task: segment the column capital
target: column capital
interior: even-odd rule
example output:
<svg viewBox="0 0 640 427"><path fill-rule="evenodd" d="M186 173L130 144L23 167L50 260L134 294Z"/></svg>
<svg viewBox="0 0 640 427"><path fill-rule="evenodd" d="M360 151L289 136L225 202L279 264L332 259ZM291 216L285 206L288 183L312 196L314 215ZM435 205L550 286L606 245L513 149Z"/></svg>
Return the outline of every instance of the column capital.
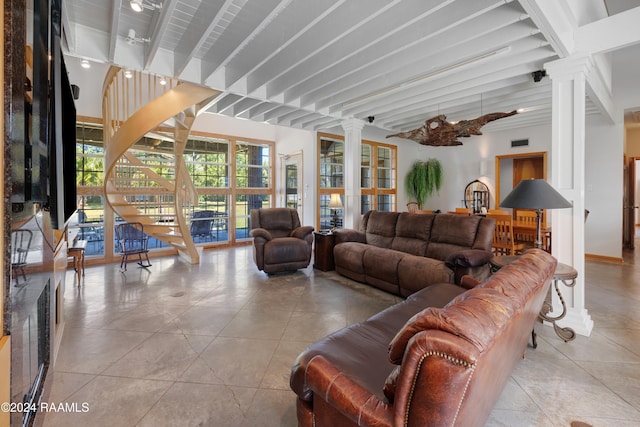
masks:
<svg viewBox="0 0 640 427"><path fill-rule="evenodd" d="M574 80L576 76L581 74L587 77L594 67L593 57L590 54L580 53L544 64L544 68L549 76L553 80Z"/></svg>
<svg viewBox="0 0 640 427"><path fill-rule="evenodd" d="M366 123L362 120L354 118L347 118L349 119L345 119L340 123L343 128L345 132L356 131L361 131L363 128L365 124Z"/></svg>

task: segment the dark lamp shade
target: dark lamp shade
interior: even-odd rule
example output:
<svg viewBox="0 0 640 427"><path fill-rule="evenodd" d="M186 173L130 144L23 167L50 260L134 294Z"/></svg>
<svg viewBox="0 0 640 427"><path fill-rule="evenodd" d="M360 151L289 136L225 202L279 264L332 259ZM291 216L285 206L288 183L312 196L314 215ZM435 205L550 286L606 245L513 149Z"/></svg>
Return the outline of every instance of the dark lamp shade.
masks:
<svg viewBox="0 0 640 427"><path fill-rule="evenodd" d="M573 206L569 202L549 184L544 179L531 179L529 180L522 180L502 202L499 207L511 208L530 209L549 209L568 208Z"/></svg>

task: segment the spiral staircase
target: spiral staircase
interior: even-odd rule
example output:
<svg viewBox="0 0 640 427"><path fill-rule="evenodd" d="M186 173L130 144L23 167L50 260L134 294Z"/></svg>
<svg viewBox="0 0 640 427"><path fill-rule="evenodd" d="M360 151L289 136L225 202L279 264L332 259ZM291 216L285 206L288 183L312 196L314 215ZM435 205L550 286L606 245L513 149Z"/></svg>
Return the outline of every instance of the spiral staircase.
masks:
<svg viewBox="0 0 640 427"><path fill-rule="evenodd" d="M126 71L113 66L107 74L103 88L103 106L105 157L105 200L122 221L142 223L146 234L168 244L176 249L182 257L194 264L199 264L199 253L190 233L189 214L198 203L197 191L189 175L183 154L191 128L198 114L206 109L221 92L209 88L138 72Z"/></svg>

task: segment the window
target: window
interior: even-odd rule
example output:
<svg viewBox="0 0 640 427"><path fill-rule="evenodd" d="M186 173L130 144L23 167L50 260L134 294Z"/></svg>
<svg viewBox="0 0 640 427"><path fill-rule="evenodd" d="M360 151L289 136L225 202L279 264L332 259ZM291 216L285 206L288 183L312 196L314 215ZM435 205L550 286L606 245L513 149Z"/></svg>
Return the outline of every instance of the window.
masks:
<svg viewBox="0 0 640 427"><path fill-rule="evenodd" d="M344 142L333 138L323 137L320 141L320 189L343 189L344 183Z"/></svg>
<svg viewBox="0 0 640 427"><path fill-rule="evenodd" d="M71 220L78 223L78 239L87 240L86 256L104 255L104 198L103 189L104 167L104 150L102 126L94 123L86 123L78 122L76 128L76 159L77 211L76 218Z"/></svg>
<svg viewBox="0 0 640 427"><path fill-rule="evenodd" d="M369 141L363 141L361 154L361 179L363 183L361 191L361 213L373 209L381 211L392 211L396 210L396 199L397 195L396 182L396 155L397 149L395 146ZM371 185L365 186L365 182Z"/></svg>
<svg viewBox="0 0 640 427"><path fill-rule="evenodd" d="M343 216L343 209L337 209L329 207L331 196L333 194L344 195L344 144L342 137L325 134L319 134L319 202L318 206L319 224L319 230L332 229L335 223L342 224Z"/></svg>
<svg viewBox="0 0 640 427"><path fill-rule="evenodd" d="M209 140L202 138L196 139L189 139L184 154L192 180L197 188L225 188L229 187L229 171L230 167L229 158L230 145L229 140L214 138Z"/></svg>
<svg viewBox="0 0 640 427"><path fill-rule="evenodd" d="M185 146L184 157L187 168L198 193L198 203L190 208L189 217L203 210L211 215L211 239L196 239L196 243L236 242L249 239L249 221L251 209L271 206L274 200L273 159L274 143L267 141L255 141L193 132ZM106 255L104 226L105 206L103 182L104 170L103 125L77 120L76 173L78 188L78 222L82 239L88 240L87 256ZM145 214L153 216L159 221L165 220L171 222L175 220L174 196L134 166L123 163L121 167L125 170L129 169L136 185L145 188L145 195L127 195ZM173 180L175 172L173 152L173 143L159 138L143 137L133 147L136 156L156 174ZM149 242L149 249L168 247L166 243L152 238ZM115 222L121 221L116 217Z"/></svg>
<svg viewBox="0 0 640 427"><path fill-rule="evenodd" d="M371 141L362 141L361 147L360 168L361 202L361 214L373 209L384 211L392 211L396 209L397 190L396 177L397 173L396 166L397 147ZM344 142L342 136L318 134L319 157L319 171L318 180L319 184L318 223L319 229L331 229L336 222L341 225L344 214L343 209L337 209L329 207L332 194L338 194L344 203L344 168L350 166L344 164Z"/></svg>

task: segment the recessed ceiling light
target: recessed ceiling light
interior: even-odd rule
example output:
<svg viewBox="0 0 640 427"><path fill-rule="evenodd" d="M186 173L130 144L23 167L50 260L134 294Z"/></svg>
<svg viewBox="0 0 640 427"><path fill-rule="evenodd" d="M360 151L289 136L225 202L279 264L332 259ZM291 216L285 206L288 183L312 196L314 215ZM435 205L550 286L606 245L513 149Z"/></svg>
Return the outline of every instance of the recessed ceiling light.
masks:
<svg viewBox="0 0 640 427"><path fill-rule="evenodd" d="M84 59L82 60L81 61L81 67L87 69L88 69L92 66L91 65L88 60Z"/></svg>
<svg viewBox="0 0 640 427"><path fill-rule="evenodd" d="M156 10L162 9L162 3L154 3L150 1L144 2L144 0L131 0L130 3L130 7L136 12L142 12L143 9Z"/></svg>
<svg viewBox="0 0 640 427"><path fill-rule="evenodd" d="M133 74L131 70L127 69L125 69L124 73L124 77L128 79L132 78Z"/></svg>
<svg viewBox="0 0 640 427"><path fill-rule="evenodd" d="M130 3L130 7L136 12L142 12L143 8L143 0L131 0Z"/></svg>
<svg viewBox="0 0 640 427"><path fill-rule="evenodd" d="M163 77L162 77L159 82L162 86L163 84L163 86L167 84L167 82L165 78Z"/></svg>

